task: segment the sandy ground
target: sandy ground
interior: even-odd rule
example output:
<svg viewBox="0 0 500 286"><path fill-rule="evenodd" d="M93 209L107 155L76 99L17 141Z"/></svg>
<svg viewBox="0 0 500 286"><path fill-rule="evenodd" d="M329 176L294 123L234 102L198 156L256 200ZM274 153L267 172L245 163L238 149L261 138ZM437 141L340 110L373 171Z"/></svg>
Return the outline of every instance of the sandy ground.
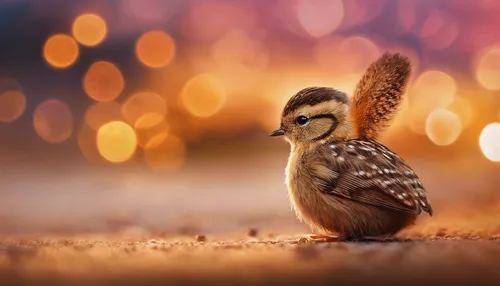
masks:
<svg viewBox="0 0 500 286"><path fill-rule="evenodd" d="M176 285L275 285L279 282L294 285L332 284L341 285L393 285L397 284L412 285L441 285L446 282L461 285L498 285L500 278L498 267L500 260L500 241L493 237L488 239L476 239L453 237L436 237L424 239L406 239L381 243L352 242L348 243L311 243L292 237L269 238L258 233L256 237L221 241L217 238L204 237L180 237L127 240L110 237L75 237L65 238L57 237L40 239L30 238L4 238L0 244L0 285L131 285L135 284Z"/></svg>

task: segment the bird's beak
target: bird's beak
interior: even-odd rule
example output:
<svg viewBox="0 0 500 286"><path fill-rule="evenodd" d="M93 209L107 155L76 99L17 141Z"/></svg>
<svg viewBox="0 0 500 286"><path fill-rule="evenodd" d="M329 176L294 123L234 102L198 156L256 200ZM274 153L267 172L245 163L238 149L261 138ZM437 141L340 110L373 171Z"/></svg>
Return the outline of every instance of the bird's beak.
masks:
<svg viewBox="0 0 500 286"><path fill-rule="evenodd" d="M270 133L270 136L281 136L285 134L285 131L281 128L279 128L275 130Z"/></svg>

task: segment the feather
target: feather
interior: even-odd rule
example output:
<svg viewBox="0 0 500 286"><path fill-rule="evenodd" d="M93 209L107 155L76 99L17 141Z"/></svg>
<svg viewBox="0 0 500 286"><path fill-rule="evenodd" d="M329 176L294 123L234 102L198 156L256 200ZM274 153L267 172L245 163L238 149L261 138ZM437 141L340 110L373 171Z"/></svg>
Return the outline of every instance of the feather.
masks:
<svg viewBox="0 0 500 286"><path fill-rule="evenodd" d="M319 156L323 157L330 152L330 160L323 160L326 169L331 170L333 176L325 176L325 170L314 172L317 180L322 180L323 192L367 204L384 208L412 214L419 214L423 210L432 215L432 209L427 199L426 192L415 172L396 154L378 142L371 140L341 140L325 144Z"/></svg>
<svg viewBox="0 0 500 286"><path fill-rule="evenodd" d="M376 139L387 126L396 114L403 97L407 83L411 73L411 64L406 56L398 54L385 53L377 60L371 64L357 85L354 92L351 102L351 117L360 138L367 138Z"/></svg>

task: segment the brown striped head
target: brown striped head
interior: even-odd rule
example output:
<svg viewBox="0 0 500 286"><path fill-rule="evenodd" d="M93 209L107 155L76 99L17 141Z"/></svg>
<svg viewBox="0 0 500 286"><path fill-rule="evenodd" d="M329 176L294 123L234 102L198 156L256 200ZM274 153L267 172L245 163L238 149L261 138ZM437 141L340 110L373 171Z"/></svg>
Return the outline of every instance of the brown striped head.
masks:
<svg viewBox="0 0 500 286"><path fill-rule="evenodd" d="M302 90L290 98L283 111L282 115L280 128L272 132L270 136L279 136L284 135L287 140L293 145L304 143L310 143L328 139L333 140L352 137L352 133L349 120L349 100L346 94L332 88L324 87L310 87Z"/></svg>

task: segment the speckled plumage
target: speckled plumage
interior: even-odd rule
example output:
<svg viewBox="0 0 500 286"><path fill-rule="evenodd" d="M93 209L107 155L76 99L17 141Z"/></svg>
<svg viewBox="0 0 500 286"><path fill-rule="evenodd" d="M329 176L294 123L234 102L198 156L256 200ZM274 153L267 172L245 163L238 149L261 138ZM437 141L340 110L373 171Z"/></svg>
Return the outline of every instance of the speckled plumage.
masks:
<svg viewBox="0 0 500 286"><path fill-rule="evenodd" d="M354 239L370 237L384 237L393 235L402 229L413 224L422 210L432 215L432 209L428 201L426 192L420 180L411 167L399 156L375 140L396 112L410 72L410 65L406 58L397 54L386 53L369 68L357 86L354 97L349 103L346 95L332 88L316 87L303 89L291 98L285 107L282 116L280 128L272 133L273 136L284 135L291 146L291 152L286 169L286 178L291 204L299 219L307 223L317 232L324 235L336 234L347 239Z"/></svg>

